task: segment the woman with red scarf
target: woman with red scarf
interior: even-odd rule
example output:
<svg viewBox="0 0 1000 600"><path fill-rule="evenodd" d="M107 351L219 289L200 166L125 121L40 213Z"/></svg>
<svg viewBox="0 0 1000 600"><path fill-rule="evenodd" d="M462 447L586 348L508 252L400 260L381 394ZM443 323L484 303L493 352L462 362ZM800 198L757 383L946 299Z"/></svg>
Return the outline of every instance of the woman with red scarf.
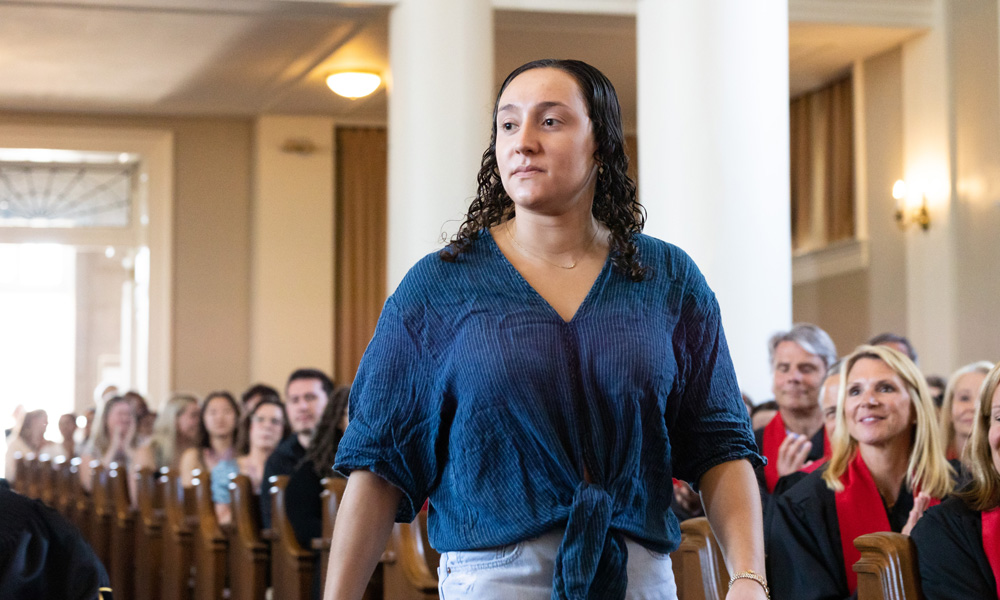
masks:
<svg viewBox="0 0 1000 600"><path fill-rule="evenodd" d="M977 408L971 437L966 448L966 465L972 476L970 484L959 493L928 512L913 530L924 596L931 600L963 600L967 599L996 600L1000 597L1000 482L1000 363L991 369L979 391Z"/></svg>
<svg viewBox="0 0 1000 600"><path fill-rule="evenodd" d="M936 422L935 409L923 375L905 355L885 346L862 346L844 360L837 409L837 424L832 443L832 455L829 462L776 499L769 529L768 577L774 600L827 600L848 598L856 593L857 579L852 567L860 555L852 543L858 536L879 531L894 531L908 534L926 509L952 491L952 470L945 458Z"/></svg>

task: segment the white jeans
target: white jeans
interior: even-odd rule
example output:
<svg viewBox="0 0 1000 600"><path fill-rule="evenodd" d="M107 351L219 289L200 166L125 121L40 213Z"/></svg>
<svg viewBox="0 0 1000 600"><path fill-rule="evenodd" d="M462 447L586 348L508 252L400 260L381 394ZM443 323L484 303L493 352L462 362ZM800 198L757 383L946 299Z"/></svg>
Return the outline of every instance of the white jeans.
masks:
<svg viewBox="0 0 1000 600"><path fill-rule="evenodd" d="M439 595L444 600L547 600L551 599L555 557L563 537L563 529L557 529L536 538L512 545L484 550L446 552L442 553L438 571ZM628 555L626 600L676 600L676 588L670 555L654 553L626 537Z"/></svg>

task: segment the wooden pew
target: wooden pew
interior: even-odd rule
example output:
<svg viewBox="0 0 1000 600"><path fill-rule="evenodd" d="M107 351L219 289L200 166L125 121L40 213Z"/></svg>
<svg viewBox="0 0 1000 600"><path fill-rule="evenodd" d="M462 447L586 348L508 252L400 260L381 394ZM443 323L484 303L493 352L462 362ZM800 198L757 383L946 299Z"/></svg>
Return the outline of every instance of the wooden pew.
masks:
<svg viewBox="0 0 1000 600"><path fill-rule="evenodd" d="M47 454L42 454L37 457L34 477L37 490L37 497L48 506L53 507L55 502L54 474L52 466L52 457Z"/></svg>
<svg viewBox="0 0 1000 600"><path fill-rule="evenodd" d="M76 489L72 478L77 477L76 471L71 470L71 461L62 455L54 459L52 464L55 495L53 506L62 516L72 523L74 521L73 512Z"/></svg>
<svg viewBox="0 0 1000 600"><path fill-rule="evenodd" d="M111 532L110 565L106 564L114 592L114 597L118 600L132 600L146 597L144 593L136 593L135 584L136 556L136 511L130 498L127 467L113 463L107 473L108 486L111 498L113 522Z"/></svg>
<svg viewBox="0 0 1000 600"><path fill-rule="evenodd" d="M321 571L321 589L325 588L327 566L329 562L332 535L338 509L343 497L347 479L338 477L329 477L322 480L324 489L321 495L323 505L322 522L322 538L313 540L312 549L319 551L318 567Z"/></svg>
<svg viewBox="0 0 1000 600"><path fill-rule="evenodd" d="M270 546L261 536L259 498L254 492L250 479L245 475L238 475L229 483L232 519L229 535L229 572L234 574L230 583L230 600L264 600L265 596L270 565Z"/></svg>
<svg viewBox="0 0 1000 600"><path fill-rule="evenodd" d="M22 482L23 495L36 500L40 498L40 493L38 463L38 458L36 454L30 452L25 454L21 463L17 468L16 479Z"/></svg>
<svg viewBox="0 0 1000 600"><path fill-rule="evenodd" d="M440 556L430 545L427 538L427 511L420 511L417 518L411 524L395 523L390 542L391 551L388 557L384 557L384 594L386 599L401 600L429 600L438 598L438 582L436 574Z"/></svg>
<svg viewBox="0 0 1000 600"><path fill-rule="evenodd" d="M81 532L85 540L90 541L91 525L91 517L93 510L93 505L90 494L84 488L81 481L80 468L82 464L82 458L76 457L70 461L70 477L73 502L72 515L72 522Z"/></svg>
<svg viewBox="0 0 1000 600"><path fill-rule="evenodd" d="M149 468L142 468L135 476L136 501L137 515L135 545L136 555L135 572L135 589L139 592L136 596L136 600L160 600L161 593L162 571L163 532L165 520L163 501L166 483L160 481L159 475Z"/></svg>
<svg viewBox="0 0 1000 600"><path fill-rule="evenodd" d="M26 457L22 452L16 451L13 455L14 478L11 484L12 490L22 495L27 495L27 487L25 477L24 479ZM7 474L8 479L11 474Z"/></svg>
<svg viewBox="0 0 1000 600"><path fill-rule="evenodd" d="M112 501L109 470L104 467L99 460L93 460L90 464L92 472L92 495L93 509L91 513L90 538L91 545L101 562L106 566L110 565L111 534L115 516Z"/></svg>
<svg viewBox="0 0 1000 600"><path fill-rule="evenodd" d="M271 516L271 565L272 585L275 591L275 597L284 600L310 600L314 574L314 570L317 566L317 554L311 549L302 548L287 517L285 502L285 492L289 477L285 475L270 478L270 492L272 505Z"/></svg>
<svg viewBox="0 0 1000 600"><path fill-rule="evenodd" d="M913 542L907 535L891 532L879 532L860 536L854 540L854 545L861 553L861 558L852 566L858 578L858 600L919 600L923 598L919 583L918 569Z"/></svg>
<svg viewBox="0 0 1000 600"><path fill-rule="evenodd" d="M700 517L683 521L680 525L682 537L681 543L677 550L671 554L672 564L678 591L678 597L687 600L724 600L728 587L729 576L721 550L716 541L706 518Z"/></svg>
<svg viewBox="0 0 1000 600"><path fill-rule="evenodd" d="M193 490L196 506L197 524L193 529L193 555L195 567L195 600L220 600L226 587L227 567L228 538L219 525L215 512L209 480L206 474L199 474L193 481ZM242 573L234 572L235 577L241 577Z"/></svg>
<svg viewBox="0 0 1000 600"><path fill-rule="evenodd" d="M161 600L193 600L191 573L193 565L193 537L194 527L186 509L194 503L187 498L193 495L188 488L183 488L180 476L171 472L161 477L164 487L164 500L165 522L163 534L163 549L162 560L163 566L162 591Z"/></svg>

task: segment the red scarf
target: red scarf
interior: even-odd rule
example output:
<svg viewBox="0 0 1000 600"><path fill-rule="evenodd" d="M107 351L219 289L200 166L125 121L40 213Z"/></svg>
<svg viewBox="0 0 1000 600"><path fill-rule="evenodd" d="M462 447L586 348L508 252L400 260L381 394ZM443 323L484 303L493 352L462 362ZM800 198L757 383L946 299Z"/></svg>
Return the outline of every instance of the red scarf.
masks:
<svg viewBox="0 0 1000 600"><path fill-rule="evenodd" d="M840 479L844 487L843 491L835 494L836 509L840 532L844 562L849 591L853 594L857 587L857 576L852 567L860 558L860 552L854 545L854 540L861 535L882 531L892 531L884 505L873 478L858 451L855 457L849 464L848 469ZM932 497L929 507L939 504L939 500ZM920 493L915 490L914 496Z"/></svg>
<svg viewBox="0 0 1000 600"><path fill-rule="evenodd" d="M1000 507L990 510L982 512L982 529L983 545L986 556L993 572L996 583L998 597L1000 597Z"/></svg>
<svg viewBox="0 0 1000 600"><path fill-rule="evenodd" d="M787 431L779 411L764 429L762 442L763 446L762 450L768 461L764 468L765 479L768 492L772 494L779 477L777 466L780 446L787 436ZM830 445L829 440L824 429L824 447L823 462L830 456ZM821 465L823 461L815 461L801 470L811 472Z"/></svg>

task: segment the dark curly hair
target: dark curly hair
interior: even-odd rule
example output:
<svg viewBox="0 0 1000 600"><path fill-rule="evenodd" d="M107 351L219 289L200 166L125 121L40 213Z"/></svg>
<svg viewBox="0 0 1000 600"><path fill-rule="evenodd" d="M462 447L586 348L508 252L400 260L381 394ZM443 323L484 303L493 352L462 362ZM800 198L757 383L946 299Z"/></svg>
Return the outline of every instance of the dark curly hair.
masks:
<svg viewBox="0 0 1000 600"><path fill-rule="evenodd" d="M624 139L619 102L613 84L598 70L585 62L574 60L544 59L530 62L515 69L503 82L494 105L490 144L484 153L478 177L478 191L458 232L438 255L443 261L454 262L482 232L513 217L515 212L514 204L503 187L496 157L497 111L500 98L511 81L525 71L540 68L554 68L565 72L575 79L585 100L597 147L595 158L602 168L599 173L592 211L593 216L610 230L610 256L613 265L633 281L641 281L647 276L647 268L640 260L635 239L644 227L645 211L637 200L635 183L627 175L628 160L624 147Z"/></svg>

